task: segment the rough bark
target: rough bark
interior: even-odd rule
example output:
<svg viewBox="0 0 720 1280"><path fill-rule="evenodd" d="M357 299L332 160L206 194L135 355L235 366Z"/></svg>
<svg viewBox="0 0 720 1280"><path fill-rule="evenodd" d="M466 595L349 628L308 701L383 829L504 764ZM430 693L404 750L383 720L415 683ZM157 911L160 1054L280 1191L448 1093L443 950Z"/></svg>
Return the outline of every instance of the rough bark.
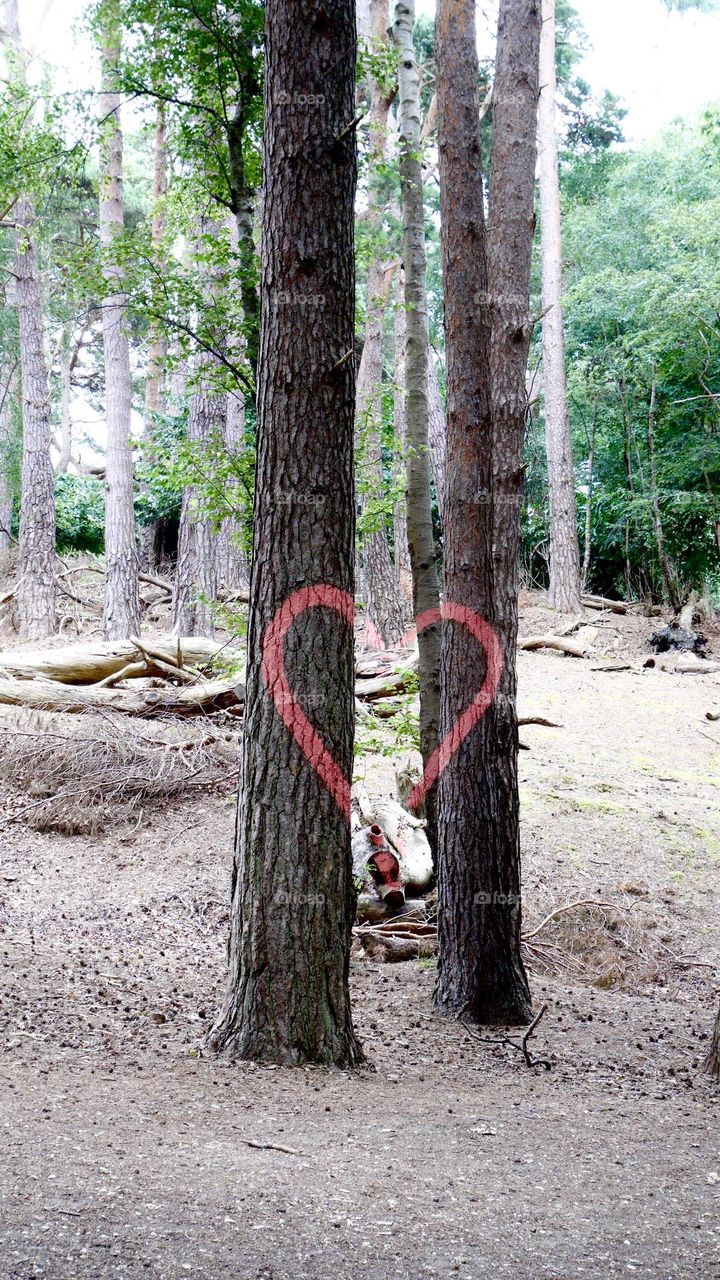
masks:
<svg viewBox="0 0 720 1280"><path fill-rule="evenodd" d="M12 442L12 406L11 391L13 380L13 371L4 364L0 372L0 558L11 549L11 529L14 503L8 468L10 451Z"/></svg>
<svg viewBox="0 0 720 1280"><path fill-rule="evenodd" d="M549 499L550 561L550 602L559 613L581 613L580 562L572 443L568 413L562 285L562 251L556 115L556 41L555 0L542 0L542 31L540 49L540 97L538 113L538 159L541 220L541 258L543 322L542 331L544 378L545 428Z"/></svg>
<svg viewBox="0 0 720 1280"><path fill-rule="evenodd" d="M224 518L216 540L215 551L217 582L230 590L246 591L249 586L250 573L248 560L243 545L243 528L241 518L243 506L240 481L231 477L226 488L226 502L231 513ZM224 447L230 458L240 459L245 443L245 401L242 391L235 390L227 392L224 423Z"/></svg>
<svg viewBox="0 0 720 1280"><path fill-rule="evenodd" d="M363 497L363 506L382 506L384 485L381 438L381 409L383 376L382 351L384 320L394 268L376 260L371 263L367 280L365 337L357 382L356 401L357 430L364 443L364 478L367 490ZM364 592L367 615L366 640L372 647L389 648L397 644L404 634L407 624L396 571L391 555L384 518L380 516L371 517L376 527L364 535L362 542Z"/></svg>
<svg viewBox="0 0 720 1280"><path fill-rule="evenodd" d="M123 144L120 120L120 95L116 87L116 69L120 53L120 25L115 0L105 0L102 12L100 120L100 175L99 230L104 256L105 294L102 305L102 318L105 374L105 410L107 435L105 485L105 550L106 572L103 625L106 639L122 639L139 632L140 608L138 575L139 563L135 531L132 460L130 439L132 390L129 345L126 323L126 296L123 290L122 270L114 259L116 242L122 236L124 223L123 176Z"/></svg>
<svg viewBox="0 0 720 1280"><path fill-rule="evenodd" d="M143 462L153 461L153 438L157 419L166 410L166 364L168 344L164 325L157 319L152 319L150 326L145 392L143 435ZM166 104L158 103L154 136L153 205L151 235L153 265L158 277L155 288L156 298L152 309L159 314L162 308L162 283L160 278L164 256L163 245L166 222L165 199L167 192ZM143 567L151 570L158 567L159 521L153 520L140 526L139 532L140 561Z"/></svg>
<svg viewBox="0 0 720 1280"><path fill-rule="evenodd" d="M494 95L494 137L491 170L491 225L486 253L483 202L483 178L476 96L478 71L473 0L440 0L437 21L438 118L448 398L446 478L444 510L445 600L482 616L494 628L503 660L497 696L442 773L439 786L439 961L435 1000L439 1009L483 1023L523 1023L530 1017L530 996L520 954L520 877L515 650L517 634L517 586L527 350L530 336L529 296L540 14L536 0L501 0ZM455 622L444 627L441 735L446 735L478 692L482 667L487 678L492 661L465 628Z"/></svg>
<svg viewBox="0 0 720 1280"><path fill-rule="evenodd" d="M214 634L213 605L217 595L217 580L215 554L215 539L206 500L199 484L185 485L182 502L179 532L177 565L174 584L172 616L173 630L178 634L193 633L210 637ZM188 423L188 442L197 448L199 457L221 438L225 429L226 394L217 392L207 385L198 387L191 396Z"/></svg>
<svg viewBox="0 0 720 1280"><path fill-rule="evenodd" d="M583 560L581 574L581 590L585 593L589 582L592 550L592 507L594 484L594 467L595 441L597 422L597 408L593 405L593 416L588 439L587 486L585 505L584 538Z"/></svg>
<svg viewBox="0 0 720 1280"><path fill-rule="evenodd" d="M353 457L354 200L356 171L354 130L355 10L353 0L272 0L266 7L265 147L261 277L262 307L258 402L258 443L243 770L238 819L230 952L230 980L226 1002L211 1035L211 1045L240 1057L292 1064L310 1061L351 1066L363 1057L352 1027L348 988L349 955L354 907L350 843L349 800L354 720L352 607L354 526ZM280 713L292 719L278 671L262 672L263 639L274 616L295 592L322 585L346 616L331 607L301 608L312 596L294 597L285 655L290 686L298 689L335 767L321 776L302 752ZM296 99L318 95L310 111Z"/></svg>
<svg viewBox="0 0 720 1280"><path fill-rule="evenodd" d="M439 609L440 599L433 532L430 481L428 380L429 351L421 140L420 78L413 42L415 0L397 0L394 13L393 40L399 52L399 137L406 322L406 349L407 511L407 525L413 583L413 606L415 618ZM440 622L418 629L420 717L420 744L425 767L438 745L440 710L440 661L441 629ZM437 845L437 787L431 786L425 796L428 835L433 851Z"/></svg>

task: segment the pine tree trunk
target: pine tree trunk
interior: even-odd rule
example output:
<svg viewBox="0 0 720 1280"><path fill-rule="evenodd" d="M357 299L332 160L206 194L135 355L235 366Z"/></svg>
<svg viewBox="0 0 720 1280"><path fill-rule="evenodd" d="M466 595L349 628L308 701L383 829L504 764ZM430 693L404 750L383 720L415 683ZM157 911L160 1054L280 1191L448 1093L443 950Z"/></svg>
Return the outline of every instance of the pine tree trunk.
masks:
<svg viewBox="0 0 720 1280"><path fill-rule="evenodd" d="M247 590L249 583L249 565L243 546L243 527L241 517L243 506L240 481L232 478L228 481L225 497L231 512L223 521L216 540L215 551L217 580L230 590ZM226 398L224 429L224 447L230 458L240 459L245 443L245 401L241 391L228 391Z"/></svg>
<svg viewBox="0 0 720 1280"><path fill-rule="evenodd" d="M403 491L396 503L393 516L395 571L401 598L403 602L406 625L410 626L413 620L412 585L412 572L408 542L406 487L406 465L407 443L405 391L406 378L405 345L406 316L404 290L404 274L401 270L398 274L397 299L394 322L394 353L395 357L394 376L395 385L394 398L394 446L393 473L395 486Z"/></svg>
<svg viewBox="0 0 720 1280"><path fill-rule="evenodd" d="M556 43L555 0L542 0L543 23L540 50L540 98L538 114L538 159L541 218L542 306L544 314L542 325L546 449L549 493L550 561L550 603L560 613L580 613L580 562L572 443L568 411L562 290L562 253L556 112Z"/></svg>
<svg viewBox="0 0 720 1280"><path fill-rule="evenodd" d="M161 320L156 317L151 322L146 377L142 460L147 463L153 460L153 439L157 417L166 413L166 379L165 368L168 346L165 329ZM157 109L154 139L153 206L151 233L153 263L156 273L161 273L163 259L163 242L166 222L165 197L167 193L167 156L165 104L159 103ZM143 567L150 570L157 568L158 520L153 520L140 526L139 533L140 560ZM162 310L161 283L158 279L152 309L158 313Z"/></svg>
<svg viewBox="0 0 720 1280"><path fill-rule="evenodd" d="M494 141L491 171L491 230L486 254L483 206L483 178L476 96L478 71L473 0L439 0L437 24L437 85L448 398L444 526L446 603L481 615L495 630L502 658L498 695L441 774L439 789L439 961L435 1000L439 1009L483 1023L524 1023L530 1015L530 996L520 953L520 875L515 652L517 632L517 592L526 363L529 338L529 296L540 14L536 0L501 0L494 98ZM447 734L497 665L490 649L480 658L478 642L456 621L444 627L441 735Z"/></svg>
<svg viewBox="0 0 720 1280"><path fill-rule="evenodd" d="M430 483L428 377L429 351L421 139L420 78L414 48L415 0L398 0L395 6L393 40L399 52L399 136L406 322L406 348L407 524L413 583L413 606L416 619L439 608L440 601L433 532ZM438 745L440 710L440 662L441 628L439 621L418 631L420 715L420 745L425 767ZM437 846L437 787L431 786L425 796L428 836L433 852Z"/></svg>
<svg viewBox="0 0 720 1280"><path fill-rule="evenodd" d="M720 1010L719 1010L712 1038L710 1049L704 1064L704 1071L716 1078L720 1078Z"/></svg>
<svg viewBox="0 0 720 1280"><path fill-rule="evenodd" d="M24 640L42 639L53 633L56 625L55 533L54 476L50 457L51 423L41 290L34 240L35 215L29 199L21 198L16 204L14 218L17 226L15 267L20 343L23 419L23 451L19 537L19 580L17 599L20 638Z"/></svg>
<svg viewBox="0 0 720 1280"><path fill-rule="evenodd" d="M214 633L213 606L217 596L215 552L215 537L201 484L191 484L184 487L179 530L178 553L173 595L172 620L174 633L181 636L196 635L212 637ZM200 387L191 395L188 422L188 442L196 447L199 464L211 444L222 438L225 424L225 393L216 393L209 386Z"/></svg>
<svg viewBox="0 0 720 1280"><path fill-rule="evenodd" d="M122 270L114 260L116 242L123 234L123 146L120 122L120 96L114 85L120 50L119 16L115 0L106 0L102 14L104 31L102 36L100 114L101 119L99 229L103 252L106 292L102 305L107 443L106 453L105 546L106 574L103 627L105 639L124 639L139 633L140 609L138 575L139 563L135 531L132 460L130 440L132 391L129 346L126 324L126 297L122 287Z"/></svg>
<svg viewBox="0 0 720 1280"><path fill-rule="evenodd" d="M446 433L445 410L442 400L434 360L430 356L428 364L429 428L429 438L430 460L441 521L443 520L445 481L445 444Z"/></svg>
<svg viewBox="0 0 720 1280"><path fill-rule="evenodd" d="M41 285L35 246L35 214L32 201L22 194L14 205L13 218L16 226L15 245L15 268L22 395L23 448L19 537L19 583L16 597L20 638L24 640L41 639L53 633L56 625L55 530L54 477L50 456L51 421ZM5 0L3 37L12 48L17 58L16 76L24 76L24 54L21 46L17 0Z"/></svg>
<svg viewBox="0 0 720 1280"><path fill-rule="evenodd" d="M292 1064L315 1062L351 1066L363 1057L352 1027L348 988L349 952L355 905L350 852L349 795L353 746L353 571L354 243L355 143L354 130L355 10L353 0L336 0L331 9L321 0L269 0L266 10L265 139L257 463L242 787L238 820L228 996L210 1041L239 1057ZM294 597L285 654L289 684L317 730L334 765L323 779L294 739L303 724L279 676L277 651L271 651L267 675L276 706L261 674L263 641L276 612ZM344 618L332 607L302 608L315 598L293 593L324 587L324 599L344 610ZM311 110L294 104L295 94L320 96ZM308 305L308 299L320 297L324 305Z"/></svg>
<svg viewBox="0 0 720 1280"><path fill-rule="evenodd" d="M365 337L357 382L356 403L357 430L364 444L364 480L368 490L363 496L363 505L383 503L384 485L381 440L382 418L382 348L384 320L389 290L394 270L375 259L370 265L367 282L366 320ZM391 555L384 518L379 516L373 520L376 527L364 535L362 545L365 602L367 617L365 637L371 647L386 648L396 645L403 636L407 625L394 564Z"/></svg>
<svg viewBox="0 0 720 1280"><path fill-rule="evenodd" d="M11 390L14 382L14 374L12 369L3 363L0 373L0 565L4 556L12 546L11 531L14 503L9 471L10 456L13 434Z"/></svg>

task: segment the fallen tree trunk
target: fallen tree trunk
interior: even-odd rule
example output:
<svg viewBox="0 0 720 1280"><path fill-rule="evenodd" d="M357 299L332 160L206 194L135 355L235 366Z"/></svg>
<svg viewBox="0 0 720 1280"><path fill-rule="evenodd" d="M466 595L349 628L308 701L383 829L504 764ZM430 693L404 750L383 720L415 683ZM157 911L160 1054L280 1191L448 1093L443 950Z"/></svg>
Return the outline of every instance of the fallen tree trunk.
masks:
<svg viewBox="0 0 720 1280"><path fill-rule="evenodd" d="M583 606L595 610L607 610L615 613L624 615L628 613L628 606L625 602L617 601L594 595L582 595L581 602Z"/></svg>
<svg viewBox="0 0 720 1280"><path fill-rule="evenodd" d="M21 680L30 680L36 677L69 685L91 685L104 680L128 667L142 663L142 668L135 675L148 675L159 674L159 670L153 670L152 657L172 666L204 666L219 650L219 645L203 637L190 637L181 639L171 638L142 642L142 652L133 641L107 642L99 641L51 649L0 652L0 673ZM152 655L145 660L145 652Z"/></svg>
<svg viewBox="0 0 720 1280"><path fill-rule="evenodd" d="M423 937L403 937L375 932L363 932L359 938L362 948L367 956L376 963L392 963L433 956L437 951L437 936Z"/></svg>
<svg viewBox="0 0 720 1280"><path fill-rule="evenodd" d="M409 675L417 671L418 667L418 656L416 652L398 668L397 672L372 678L357 678L355 686L356 697L364 701L371 701L393 695L404 688Z"/></svg>
<svg viewBox="0 0 720 1280"><path fill-rule="evenodd" d="M198 678L195 684L185 686L143 687L137 689L77 686L66 685L50 679L37 678L33 679L4 678L0 672L0 704L24 707L34 710L75 713L103 710L117 711L127 715L151 717L170 714L189 715L227 709L238 714L244 703L244 686L221 680L209 681Z"/></svg>
<svg viewBox="0 0 720 1280"><path fill-rule="evenodd" d="M682 674L708 674L720 672L720 662L712 660L701 658L692 653L681 653L676 660L674 670Z"/></svg>
<svg viewBox="0 0 720 1280"><path fill-rule="evenodd" d="M578 658L583 658L587 656L588 650L586 645L554 634L531 636L518 642L518 648L525 651L534 651L541 648L550 648Z"/></svg>

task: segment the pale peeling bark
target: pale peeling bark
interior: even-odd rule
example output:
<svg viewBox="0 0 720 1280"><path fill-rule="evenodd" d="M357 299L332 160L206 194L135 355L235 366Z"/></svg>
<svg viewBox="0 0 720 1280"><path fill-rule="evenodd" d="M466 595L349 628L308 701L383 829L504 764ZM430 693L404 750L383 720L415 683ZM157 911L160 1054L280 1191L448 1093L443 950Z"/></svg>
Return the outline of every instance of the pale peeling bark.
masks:
<svg viewBox="0 0 720 1280"><path fill-rule="evenodd" d="M349 792L353 752L353 567L354 251L355 137L355 10L353 0L273 0L266 6L266 51L261 333L258 402L258 448L241 801L238 815L228 995L210 1038L211 1045L238 1057L290 1064L313 1062L352 1066L363 1058L352 1028L348 987L349 954L355 906L350 851ZM276 613L293 596L292 620L282 653L298 706L289 701L275 664L262 676L263 641ZM300 735L299 708L311 719L336 767L323 781L286 722ZM297 592L324 585L345 616L331 606L303 608ZM310 111L294 100L304 95L320 96Z"/></svg>
<svg viewBox="0 0 720 1280"><path fill-rule="evenodd" d="M445 488L445 465L446 433L445 408L442 401L436 368L431 356L428 362L429 444L431 465L440 516L442 522Z"/></svg>
<svg viewBox="0 0 720 1280"><path fill-rule="evenodd" d="M542 0L543 21L540 51L540 97L538 115L538 146L541 229L542 306L544 315L542 325L546 449L548 474L550 549L550 603L560 613L581 613L581 577L572 443L568 411L563 307L562 254L556 113L555 22L555 0Z"/></svg>
<svg viewBox="0 0 720 1280"><path fill-rule="evenodd" d="M406 321L403 272L398 272L397 301L394 320L395 389L394 394L394 447L393 472L395 484L402 487L402 494L396 503L393 515L395 569L407 624L411 623L413 617L412 592L412 572L408 542L406 488L406 463L407 441L405 399L405 335Z"/></svg>
<svg viewBox="0 0 720 1280"><path fill-rule="evenodd" d="M105 407L107 438L105 488L105 550L106 572L103 624L105 639L124 639L138 633L140 624L139 562L135 530L131 444L131 400L132 392L129 345L126 323L126 296L123 290L122 270L113 260L115 244L123 231L123 145L120 121L120 96L115 86L115 70L120 53L120 29L117 8L111 0L104 5L101 56L102 87L100 97L100 184L99 221L100 241L105 255L104 272L106 291L102 305L105 381Z"/></svg>
<svg viewBox="0 0 720 1280"><path fill-rule="evenodd" d="M482 165L476 95L478 71L473 0L439 0L437 23L438 119L447 367L447 449L444 509L445 603L460 607L460 617L480 616L492 627L502 664L493 658L492 636L488 636L481 656L479 643L459 621L444 627L441 735L447 734L487 680L495 674L498 690L484 715L466 737L439 780L439 962L435 1001L440 1010L487 1024L522 1023L530 1017L530 996L520 953L520 875L515 652L517 633L517 586L527 350L529 341L529 282L532 235L540 12L535 0L501 0L497 50L491 184L491 228L486 255Z"/></svg>
<svg viewBox="0 0 720 1280"><path fill-rule="evenodd" d="M413 605L415 618L439 608L440 599L433 532L430 481L428 381L429 352L421 140L420 78L413 42L415 0L397 0L394 13L393 40L399 52L399 132L406 326L407 525L413 582ZM426 767L438 744L440 709L440 661L441 627L439 621L418 631L421 753ZM432 786L425 797L429 839L434 850L437 842L436 788Z"/></svg>
<svg viewBox="0 0 720 1280"><path fill-rule="evenodd" d="M365 337L357 382L356 403L356 419L357 429L364 442L364 478L367 488L363 504L382 501L384 489L381 443L382 357L383 328L389 290L394 270L375 260L368 271ZM379 527L364 535L362 543L365 603L367 615L365 638L370 647L392 647L402 638L407 625L394 564L390 551L384 520Z"/></svg>
<svg viewBox="0 0 720 1280"><path fill-rule="evenodd" d="M22 398L23 445L19 539L19 582L16 596L20 637L24 639L41 639L53 633L56 625L55 536L54 478L50 456L51 418L41 285L35 246L35 214L32 202L26 195L21 195L12 211L15 224L15 270L19 333ZM4 36L17 59L16 75L24 76L24 58L20 40L17 0L4 0Z"/></svg>

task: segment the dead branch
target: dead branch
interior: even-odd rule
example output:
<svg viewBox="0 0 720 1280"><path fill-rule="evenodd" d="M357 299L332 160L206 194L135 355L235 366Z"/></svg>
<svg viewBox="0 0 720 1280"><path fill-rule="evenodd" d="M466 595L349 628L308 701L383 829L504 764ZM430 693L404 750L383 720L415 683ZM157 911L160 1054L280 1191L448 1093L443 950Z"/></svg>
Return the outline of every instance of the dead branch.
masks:
<svg viewBox="0 0 720 1280"><path fill-rule="evenodd" d="M27 681L36 677L71 685L93 685L139 659L140 653L134 641L120 642L93 641L55 649L21 650L0 652L0 674ZM179 640L173 637L152 641L152 650L157 659L175 666L179 644L184 665L204 665L219 652L219 645L203 637L190 637ZM144 648L149 652L149 642L143 641ZM152 665L144 674L153 674Z"/></svg>
<svg viewBox="0 0 720 1280"><path fill-rule="evenodd" d="M582 907L586 906L611 910L616 911L619 909L616 905L596 900L578 900L578 901L556 908L544 918L542 922L532 930L530 932L522 934L522 941L526 942L535 937L553 920L563 913Z"/></svg>
<svg viewBox="0 0 720 1280"><path fill-rule="evenodd" d="M560 636L548 633L544 635L532 636L518 642L518 648L524 651L533 651L543 648L550 648L578 658L583 658L587 656L587 644L577 643Z"/></svg>
<svg viewBox="0 0 720 1280"><path fill-rule="evenodd" d="M626 615L628 612L628 605L624 602L608 599L600 596L592 595L582 595L581 600L582 606L595 610L606 610L618 614Z"/></svg>
<svg viewBox="0 0 720 1280"><path fill-rule="evenodd" d="M231 710L238 714L244 703L244 687L226 680L198 681L186 687L119 689L65 685L48 679L0 678L0 704L22 707L34 710L74 713L109 710L132 716L192 715L222 710Z"/></svg>

